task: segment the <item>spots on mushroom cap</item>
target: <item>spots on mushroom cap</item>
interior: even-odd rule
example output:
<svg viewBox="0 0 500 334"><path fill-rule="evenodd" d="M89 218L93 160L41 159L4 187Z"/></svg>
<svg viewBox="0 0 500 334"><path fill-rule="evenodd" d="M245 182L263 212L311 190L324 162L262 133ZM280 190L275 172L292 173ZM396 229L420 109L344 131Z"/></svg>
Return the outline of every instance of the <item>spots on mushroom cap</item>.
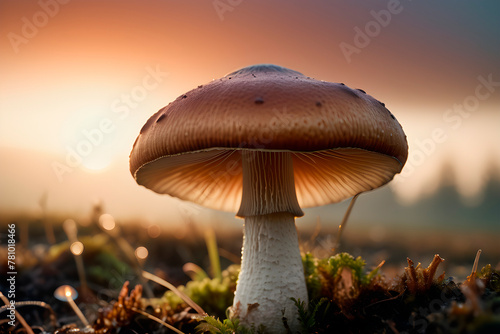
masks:
<svg viewBox="0 0 500 334"><path fill-rule="evenodd" d="M342 84L343 88L342 86L343 91L352 96L353 97L360 98L360 96L355 92L356 91Z"/></svg>
<svg viewBox="0 0 500 334"><path fill-rule="evenodd" d="M147 130L160 118L163 118L160 116L158 117L157 115L161 113L162 113L162 116L165 112L165 110L168 106L159 110L158 112L151 116L143 126L140 131L140 134L144 133Z"/></svg>
<svg viewBox="0 0 500 334"><path fill-rule="evenodd" d="M157 124L159 122L166 117L166 113L164 113L160 115L156 121Z"/></svg>
<svg viewBox="0 0 500 334"><path fill-rule="evenodd" d="M390 117L394 120L396 120L395 116L386 108L384 109L389 113ZM384 106L385 108L385 105Z"/></svg>

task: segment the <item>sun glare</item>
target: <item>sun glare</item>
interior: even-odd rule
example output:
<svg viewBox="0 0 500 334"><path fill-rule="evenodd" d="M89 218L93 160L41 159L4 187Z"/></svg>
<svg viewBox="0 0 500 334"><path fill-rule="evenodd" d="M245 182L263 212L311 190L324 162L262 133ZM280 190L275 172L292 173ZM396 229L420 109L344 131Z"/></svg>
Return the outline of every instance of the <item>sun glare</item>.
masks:
<svg viewBox="0 0 500 334"><path fill-rule="evenodd" d="M86 171L91 172L101 172L105 170L110 166L112 162L112 158L111 157L101 156L92 156L87 158L82 161L82 166Z"/></svg>

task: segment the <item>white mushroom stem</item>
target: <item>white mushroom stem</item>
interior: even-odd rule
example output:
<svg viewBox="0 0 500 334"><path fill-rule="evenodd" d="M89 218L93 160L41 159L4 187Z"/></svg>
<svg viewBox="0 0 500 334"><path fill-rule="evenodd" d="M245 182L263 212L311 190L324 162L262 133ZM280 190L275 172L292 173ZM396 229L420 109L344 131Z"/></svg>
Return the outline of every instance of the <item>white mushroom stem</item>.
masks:
<svg viewBox="0 0 500 334"><path fill-rule="evenodd" d="M283 317L287 318L287 323L293 334L300 330L297 318L297 309L291 297L307 302L308 298L294 217L303 215L297 201L294 183L291 152L270 152L242 151L243 167L243 192L242 201L238 216L245 218L245 232L242 254L242 263L233 305L236 314L245 325L258 327L264 325L268 333L286 333L283 322Z"/></svg>

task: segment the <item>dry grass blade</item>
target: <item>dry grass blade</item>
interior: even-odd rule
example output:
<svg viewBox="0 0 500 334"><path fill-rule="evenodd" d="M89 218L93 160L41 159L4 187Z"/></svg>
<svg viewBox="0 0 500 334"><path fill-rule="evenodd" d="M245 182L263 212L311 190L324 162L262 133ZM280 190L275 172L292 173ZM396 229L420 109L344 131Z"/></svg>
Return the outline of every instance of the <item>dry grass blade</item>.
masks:
<svg viewBox="0 0 500 334"><path fill-rule="evenodd" d="M435 279L435 275L437 268L444 260L437 253L427 268L423 269L422 268L419 262L418 266L414 266L414 262L409 258L407 258L408 265L405 269L404 278L404 283L406 287L410 293L414 294L418 292L423 292L428 291L431 287ZM436 281L442 281L444 278L444 273L438 277Z"/></svg>
<svg viewBox="0 0 500 334"><path fill-rule="evenodd" d="M179 334L186 334L181 331L167 323L156 317L148 313L138 309L134 307L132 307L131 310L147 317L152 320L157 322L175 332Z"/></svg>
<svg viewBox="0 0 500 334"><path fill-rule="evenodd" d="M205 311L197 304L192 300L187 295L180 291L174 286L168 282L157 276L146 271L143 271L142 274L144 277L161 285L165 287L170 290L178 296L191 307L199 314L204 316L207 315Z"/></svg>
<svg viewBox="0 0 500 334"><path fill-rule="evenodd" d="M476 255L472 269L471 274L468 278L469 283L470 282L473 282L475 279L477 275L477 270L480 256L483 250L479 249L476 254Z"/></svg>
<svg viewBox="0 0 500 334"><path fill-rule="evenodd" d="M31 327L29 326L25 320L17 310L15 310L16 318L21 324L25 329L28 334L34 334L34 333ZM8 300L6 296L5 297L1 291L0 293L0 298L5 304L6 306L11 305L10 301Z"/></svg>
<svg viewBox="0 0 500 334"><path fill-rule="evenodd" d="M479 260L482 250L478 249L474 262L471 273L467 278L467 279L461 286L461 292L465 295L466 299L466 305L472 310L473 314L478 315L482 312L483 307L481 301L481 297L484 292L485 288L483 281L477 278L477 271Z"/></svg>
<svg viewBox="0 0 500 334"><path fill-rule="evenodd" d="M352 198L350 203L345 213L342 221L339 227L337 234L337 238L335 247L332 250L332 252L338 251L339 247L340 249L341 236L347 224L347 222L353 207L357 199L361 193L358 193Z"/></svg>

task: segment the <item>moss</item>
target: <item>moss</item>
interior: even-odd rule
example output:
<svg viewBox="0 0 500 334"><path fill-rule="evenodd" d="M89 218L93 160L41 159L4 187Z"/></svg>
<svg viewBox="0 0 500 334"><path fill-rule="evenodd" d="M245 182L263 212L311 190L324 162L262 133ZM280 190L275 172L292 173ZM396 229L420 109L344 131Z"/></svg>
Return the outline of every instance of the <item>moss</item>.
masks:
<svg viewBox="0 0 500 334"><path fill-rule="evenodd" d="M498 291L498 273L488 265L479 272L477 283L485 289L473 289L471 293L479 299L479 309L474 309L469 299L474 297L462 293L468 282L456 284L451 278L445 279L444 273L438 276L438 265L444 261L437 254L427 268L408 259L408 266L396 280L387 280L380 273L380 266L372 270L366 270L366 262L360 257L354 257L346 253L341 253L325 259L316 259L310 254L305 254L303 258L304 270L310 301L307 305L302 301L295 300L303 333L389 333L393 332L408 333L486 333L498 331L500 324L500 297ZM248 330L238 327L238 323L216 320L212 318L207 325L198 328L207 330L211 333L247 333Z"/></svg>
<svg viewBox="0 0 500 334"><path fill-rule="evenodd" d="M240 267L236 265L232 265L222 272L222 279L205 277L198 280L189 281L185 286L177 287L196 303L201 306L209 314L218 317L224 317L226 310L232 303L236 287L236 283ZM171 291L167 291L164 296L165 301L169 308L174 311L179 311L187 307L183 300Z"/></svg>

